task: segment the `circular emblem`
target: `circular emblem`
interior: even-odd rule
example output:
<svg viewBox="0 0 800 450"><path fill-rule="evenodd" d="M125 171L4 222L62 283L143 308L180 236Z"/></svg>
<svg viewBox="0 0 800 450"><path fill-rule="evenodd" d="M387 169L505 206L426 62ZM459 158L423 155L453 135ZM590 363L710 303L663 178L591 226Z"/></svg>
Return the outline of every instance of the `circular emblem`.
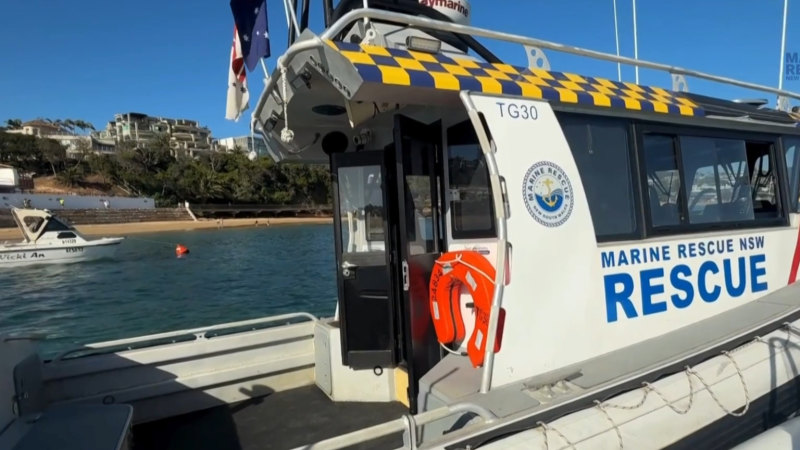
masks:
<svg viewBox="0 0 800 450"><path fill-rule="evenodd" d="M542 225L549 227L557 227L563 224L570 217L573 207L573 193L570 181L565 172L557 165L548 161L543 161L535 164L527 170L523 182L523 197L528 211L533 218Z"/></svg>

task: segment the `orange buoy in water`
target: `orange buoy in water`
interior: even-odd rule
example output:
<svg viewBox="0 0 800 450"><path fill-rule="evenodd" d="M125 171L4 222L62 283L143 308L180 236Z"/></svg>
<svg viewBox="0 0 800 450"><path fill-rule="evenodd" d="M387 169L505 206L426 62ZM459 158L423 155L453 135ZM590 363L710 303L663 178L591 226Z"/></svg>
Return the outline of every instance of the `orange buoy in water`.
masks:
<svg viewBox="0 0 800 450"><path fill-rule="evenodd" d="M183 245L182 244L178 244L175 249L176 255L180 257L189 253L189 249Z"/></svg>

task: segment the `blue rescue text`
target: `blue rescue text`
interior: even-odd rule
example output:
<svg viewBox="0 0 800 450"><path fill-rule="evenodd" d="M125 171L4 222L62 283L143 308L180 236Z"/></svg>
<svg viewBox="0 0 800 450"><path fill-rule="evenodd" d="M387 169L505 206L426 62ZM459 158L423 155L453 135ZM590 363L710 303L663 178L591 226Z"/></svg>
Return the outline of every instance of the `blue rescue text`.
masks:
<svg viewBox="0 0 800 450"><path fill-rule="evenodd" d="M740 238L726 238L687 243L673 243L646 247L601 251L601 265L605 272L604 279L606 313L607 323L667 312L671 309L681 309L689 307L699 301L710 303L723 299L740 297L745 294L766 291L768 287L766 276L766 256L764 252L764 236L751 236ZM663 263L660 267L638 270L636 266ZM634 294L638 287L640 294L638 298Z"/></svg>

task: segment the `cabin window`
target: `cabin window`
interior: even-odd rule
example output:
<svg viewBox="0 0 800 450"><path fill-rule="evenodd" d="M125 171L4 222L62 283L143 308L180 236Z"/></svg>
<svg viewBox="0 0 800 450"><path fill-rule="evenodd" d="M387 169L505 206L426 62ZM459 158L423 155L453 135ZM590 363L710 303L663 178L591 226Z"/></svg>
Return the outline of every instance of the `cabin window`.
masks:
<svg viewBox="0 0 800 450"><path fill-rule="evenodd" d="M76 238L76 235L72 232L59 232L57 236L58 239L71 239Z"/></svg>
<svg viewBox="0 0 800 450"><path fill-rule="evenodd" d="M627 236L635 232L637 227L632 183L630 154L627 122L613 119L575 115L560 115L559 120L575 160L587 198L597 239L607 239L617 236Z"/></svg>
<svg viewBox="0 0 800 450"><path fill-rule="evenodd" d="M797 169L800 168L800 138L794 137L788 137L783 139L783 146L784 150L789 184L790 204L789 206L791 211L798 211L798 202L800 198L800 171Z"/></svg>
<svg viewBox="0 0 800 450"><path fill-rule="evenodd" d="M45 227L44 232L59 231L63 231L70 230L71 228L53 217L52 216Z"/></svg>
<svg viewBox="0 0 800 450"><path fill-rule="evenodd" d="M648 133L642 138L647 179L649 217L653 228L662 229L680 225L711 225L723 223L734 223L739 224L780 217L775 166L771 154L773 146L771 142L761 142L722 136L718 137L691 135L678 136L670 134Z"/></svg>
<svg viewBox="0 0 800 450"><path fill-rule="evenodd" d="M697 137L681 137L680 142L684 171L687 175L684 180L687 197L687 204L689 223L694 224L753 220L753 212L752 193L745 141L740 140Z"/></svg>
<svg viewBox="0 0 800 450"><path fill-rule="evenodd" d="M409 254L413 255L436 252L436 241L434 233L434 207L432 194L433 190L430 174L434 171L432 159L428 159L428 154L419 142L412 140L407 142L404 138L403 143L404 152L402 156L404 166L411 171L404 174L404 180L403 184L405 206L407 239L409 246Z"/></svg>
<svg viewBox="0 0 800 450"><path fill-rule="evenodd" d="M753 191L753 205L755 218L774 218L779 216L776 178L774 166L770 161L771 144L752 143L747 142L748 161L756 160L751 171L751 183Z"/></svg>
<svg viewBox="0 0 800 450"><path fill-rule="evenodd" d="M682 209L681 180L673 137L662 135L645 135L643 141L645 152L645 166L647 177L649 216L654 227L661 227L679 225L681 221Z"/></svg>
<svg viewBox="0 0 800 450"><path fill-rule="evenodd" d="M381 166L376 165L352 167L340 167L337 173L338 179L340 216L342 221L341 230L341 236L344 254L379 252L384 252L385 229L384 224L385 211L383 199L383 187Z"/></svg>
<svg viewBox="0 0 800 450"><path fill-rule="evenodd" d="M747 222L757 219L778 217L776 186L774 171L769 156L771 145L767 143L749 142L737 139L698 137L680 137L682 161L684 167L689 223Z"/></svg>
<svg viewBox="0 0 800 450"><path fill-rule="evenodd" d="M447 129L448 153L448 166L450 209L452 221L452 235L454 239L487 238L496 237L495 222L488 168L476 134L470 122L466 121Z"/></svg>

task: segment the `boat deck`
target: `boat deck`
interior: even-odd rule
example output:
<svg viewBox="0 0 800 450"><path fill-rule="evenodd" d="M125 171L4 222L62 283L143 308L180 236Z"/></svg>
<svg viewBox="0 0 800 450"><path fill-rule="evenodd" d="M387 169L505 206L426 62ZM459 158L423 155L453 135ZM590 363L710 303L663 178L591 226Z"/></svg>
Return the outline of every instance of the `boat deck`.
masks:
<svg viewBox="0 0 800 450"><path fill-rule="evenodd" d="M220 406L205 410L134 426L132 433L134 450L222 450L255 450L290 449L398 418L407 412L406 406L396 402L390 403L333 402L315 386L307 386L230 405ZM402 435L398 434L367 443L355 448L396 448L402 446Z"/></svg>

